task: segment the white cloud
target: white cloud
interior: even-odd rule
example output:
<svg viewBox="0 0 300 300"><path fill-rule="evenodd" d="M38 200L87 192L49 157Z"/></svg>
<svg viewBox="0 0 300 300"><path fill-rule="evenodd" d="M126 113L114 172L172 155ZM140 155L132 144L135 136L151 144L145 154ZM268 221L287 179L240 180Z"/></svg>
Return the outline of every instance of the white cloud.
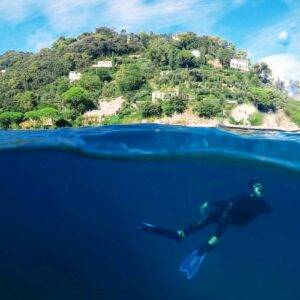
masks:
<svg viewBox="0 0 300 300"><path fill-rule="evenodd" d="M42 49L50 46L55 41L57 37L51 33L51 32L40 29L28 37L28 43L27 45L32 51L37 52Z"/></svg>
<svg viewBox="0 0 300 300"><path fill-rule="evenodd" d="M282 53L280 54L274 55L262 58L261 61L263 61L267 63L271 68L273 73L273 76L275 79L279 77L283 81L287 82L291 79L296 80L300 80L300 60L298 56L290 54L286 54Z"/></svg>
<svg viewBox="0 0 300 300"><path fill-rule="evenodd" d="M278 35L278 41L283 45L288 45L290 38L290 37L289 33L285 30L281 31Z"/></svg>
<svg viewBox="0 0 300 300"><path fill-rule="evenodd" d="M28 15L28 13L33 11L36 3L36 0L9 0L7 1L1 1L0 4L0 18L5 21L9 22L14 23L21 21Z"/></svg>
<svg viewBox="0 0 300 300"><path fill-rule="evenodd" d="M33 50L41 47L41 45L46 44L54 37L62 35L75 35L83 31L90 31L97 27L106 26L133 31L147 30L148 31L168 31L175 30L180 27L200 33L211 34L213 31L213 26L225 15L230 11L246 3L247 0L155 0L148 1L144 0L7 0L9 1L0 0L0 18L5 22L9 22L14 24L31 21L33 25L35 19L44 20L44 24L39 28L38 32L29 37L28 45L34 44ZM38 39L40 36L41 42Z"/></svg>
<svg viewBox="0 0 300 300"><path fill-rule="evenodd" d="M280 19L257 31L253 32L247 37L247 41L244 46L248 51L253 59L256 60L260 59L262 57L269 56L275 53L279 54L285 52L292 54L298 54L300 51L300 5L299 1L289 0L284 0L288 6L289 10L288 12L282 15Z"/></svg>
<svg viewBox="0 0 300 300"><path fill-rule="evenodd" d="M108 2L107 9L107 15L106 19L111 21L112 25L118 28L123 28L131 30L135 28L155 30L160 30L164 28L181 25L185 25L187 30L195 29L198 32L209 32L212 26L226 10L224 2L219 0L215 1L197 0L167 0L153 1L151 3L139 0L130 0L124 1L112 0Z"/></svg>

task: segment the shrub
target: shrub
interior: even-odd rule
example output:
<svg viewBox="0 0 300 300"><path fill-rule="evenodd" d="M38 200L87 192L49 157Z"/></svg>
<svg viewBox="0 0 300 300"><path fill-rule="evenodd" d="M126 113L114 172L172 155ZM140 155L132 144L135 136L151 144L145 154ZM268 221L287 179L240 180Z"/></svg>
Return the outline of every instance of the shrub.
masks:
<svg viewBox="0 0 300 300"><path fill-rule="evenodd" d="M94 108L94 104L90 101L87 93L86 90L81 87L73 86L75 87L72 87L66 92L62 95L65 102L71 108L78 114L82 114L83 113L87 110L93 108Z"/></svg>
<svg viewBox="0 0 300 300"><path fill-rule="evenodd" d="M123 92L127 92L136 90L140 89L145 82L145 77L141 70L140 66L137 64L130 64L132 65L122 66L121 68L118 72L116 78L117 85L120 91Z"/></svg>
<svg viewBox="0 0 300 300"><path fill-rule="evenodd" d="M186 110L187 106L187 101L181 98L177 97L169 100L164 101L162 105L163 111L166 115L170 117L175 113L182 113Z"/></svg>
<svg viewBox="0 0 300 300"><path fill-rule="evenodd" d="M0 114L0 125L1 127L6 129L13 125L13 124L17 124L22 121L23 115L22 113L16 112L4 112Z"/></svg>
<svg viewBox="0 0 300 300"><path fill-rule="evenodd" d="M111 115L113 116L109 116L105 117L106 118L102 121L102 125L117 125L121 123L121 119L120 117L116 115Z"/></svg>
<svg viewBox="0 0 300 300"><path fill-rule="evenodd" d="M60 115L57 109L50 107L46 107L38 110L26 112L25 114L25 118L39 121L40 120L43 118L48 118L55 119L59 118L59 114Z"/></svg>
<svg viewBox="0 0 300 300"><path fill-rule="evenodd" d="M275 111L280 107L281 107L284 101L284 99L280 92L274 90L269 88L255 87L251 87L250 91L252 94L253 101L257 106L257 108L261 111L265 112L270 111Z"/></svg>
<svg viewBox="0 0 300 300"><path fill-rule="evenodd" d="M249 117L249 121L251 125L252 126L258 126L262 125L263 121L263 117L261 113L257 112L258 113L254 113Z"/></svg>
<svg viewBox="0 0 300 300"><path fill-rule="evenodd" d="M141 108L141 112L142 116L146 118L153 117L157 117L161 116L163 111L162 108L161 104L159 103L158 103L147 102L143 104Z"/></svg>
<svg viewBox="0 0 300 300"><path fill-rule="evenodd" d="M208 97L196 103L195 107L194 108L194 112L200 117L211 118L215 117L221 112L222 108L220 101L216 99L209 97Z"/></svg>

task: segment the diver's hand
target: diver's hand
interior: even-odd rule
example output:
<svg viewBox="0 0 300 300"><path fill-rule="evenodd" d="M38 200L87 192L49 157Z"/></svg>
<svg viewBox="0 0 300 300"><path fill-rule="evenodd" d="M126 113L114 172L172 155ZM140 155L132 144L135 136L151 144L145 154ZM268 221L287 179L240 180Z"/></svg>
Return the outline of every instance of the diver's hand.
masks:
<svg viewBox="0 0 300 300"><path fill-rule="evenodd" d="M201 215L202 213L204 215L208 209L210 204L208 201L204 203L203 203L200 208Z"/></svg>

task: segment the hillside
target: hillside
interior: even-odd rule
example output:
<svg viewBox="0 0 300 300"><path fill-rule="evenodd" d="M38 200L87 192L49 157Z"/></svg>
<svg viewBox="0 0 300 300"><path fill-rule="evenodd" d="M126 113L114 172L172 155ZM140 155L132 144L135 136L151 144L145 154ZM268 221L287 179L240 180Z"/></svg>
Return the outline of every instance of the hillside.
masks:
<svg viewBox="0 0 300 300"><path fill-rule="evenodd" d="M209 119L227 120L231 124L244 124L245 120L236 120L231 113L235 106L245 103L253 103L258 110L247 120L253 125L260 125L264 121L261 113L274 112L284 109L295 122L300 122L300 110L298 104L288 102L286 95L274 87L270 81L270 70L266 64L248 65L247 53L239 50L232 44L217 37L209 36L198 36L193 33L184 33L174 36L149 33L128 34L124 31L119 33L107 28L99 28L93 33L85 33L75 38L60 38L48 49L44 49L36 54L30 53L8 52L0 56L0 124L2 128L47 128L69 126L79 126L91 124L115 124L153 121L171 118L178 115ZM232 59L245 64L241 67L229 67Z"/></svg>

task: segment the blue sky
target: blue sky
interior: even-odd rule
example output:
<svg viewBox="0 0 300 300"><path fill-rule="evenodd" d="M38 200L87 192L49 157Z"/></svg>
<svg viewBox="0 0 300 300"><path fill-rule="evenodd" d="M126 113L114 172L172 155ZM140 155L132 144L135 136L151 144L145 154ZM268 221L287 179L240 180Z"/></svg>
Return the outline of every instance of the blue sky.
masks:
<svg viewBox="0 0 300 300"><path fill-rule="evenodd" d="M300 0L294 0L140 0L23 0L0 0L0 54L11 49L27 51L37 51L43 47L48 46L57 38L62 35L73 36L85 31L93 31L95 27L106 26L113 27L119 30L123 28L129 31L138 31L173 32L192 31L202 34L209 34L218 35L231 41L239 47L248 51L252 61L265 60L274 68L275 73L286 76L300 77Z"/></svg>

